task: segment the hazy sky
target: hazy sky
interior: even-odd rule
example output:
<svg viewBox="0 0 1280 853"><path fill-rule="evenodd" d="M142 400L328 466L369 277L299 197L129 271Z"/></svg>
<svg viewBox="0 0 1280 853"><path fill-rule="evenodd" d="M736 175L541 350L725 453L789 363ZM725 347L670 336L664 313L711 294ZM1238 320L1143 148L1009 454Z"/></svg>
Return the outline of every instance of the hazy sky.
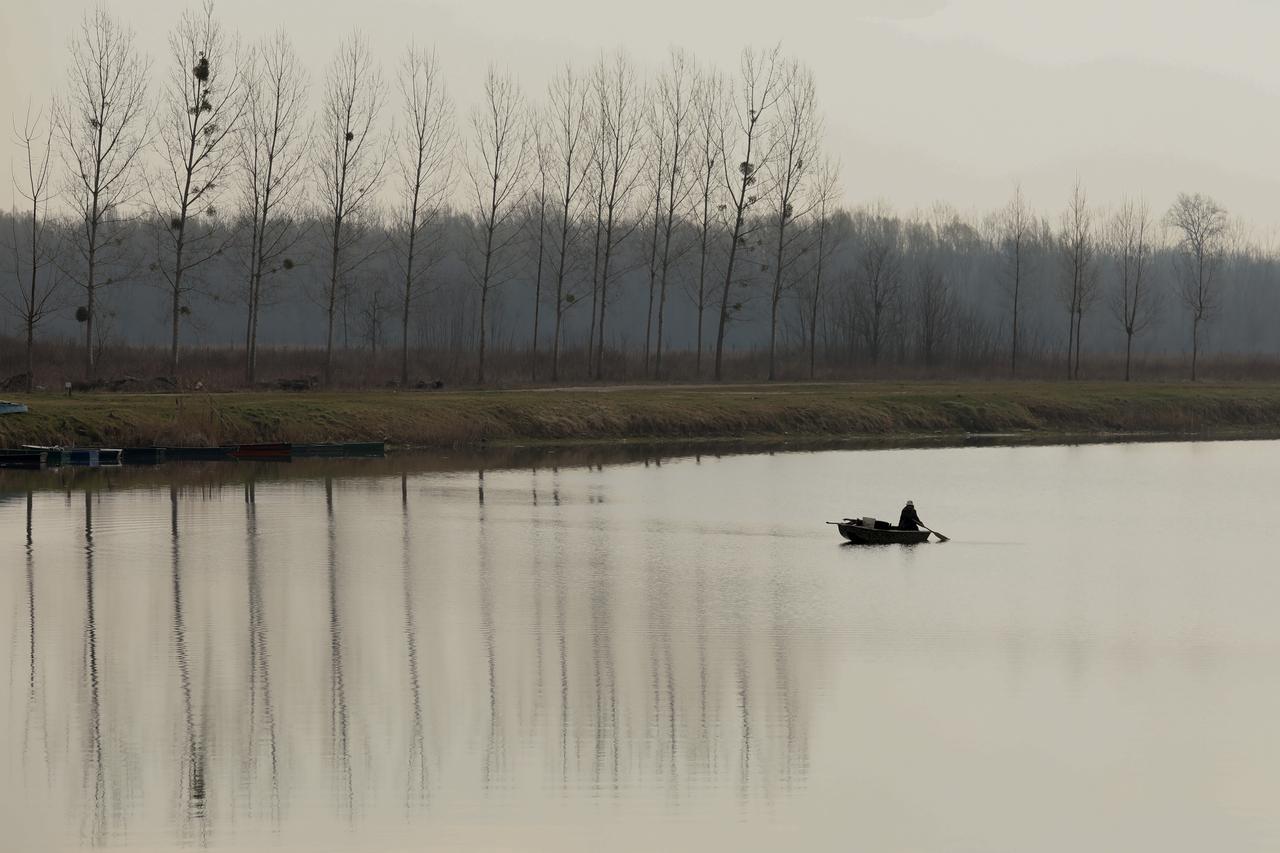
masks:
<svg viewBox="0 0 1280 853"><path fill-rule="evenodd" d="M1140 192L1160 211L1179 190L1210 192L1232 212L1267 230L1280 220L1280 66L1275 53L1280 4L1266 0L1077 0L1051 3L1034 0L742 0L649 0L616 4L600 0L495 0L488 2L411 2L407 0L218 0L219 16L249 40L285 25L317 82L340 36L361 27L390 69L410 38L436 47L460 110L475 101L486 62L505 64L518 74L529 95L539 96L552 72L567 59L584 66L602 50L625 45L641 65L658 66L670 44L684 45L704 60L732 69L742 45L778 42L814 69L828 123L828 149L843 160L846 195L854 202L881 198L904 210L942 200L968 211L1001 205L1018 179L1035 206L1054 213L1063 205L1077 173L1100 204ZM66 42L89 3L82 0L0 0L0 117L23 112L29 96L39 104L64 83ZM106 5L136 29L141 48L161 63L165 58L165 36L183 5L174 0L111 0ZM9 163L17 151L5 134L0 154Z"/></svg>

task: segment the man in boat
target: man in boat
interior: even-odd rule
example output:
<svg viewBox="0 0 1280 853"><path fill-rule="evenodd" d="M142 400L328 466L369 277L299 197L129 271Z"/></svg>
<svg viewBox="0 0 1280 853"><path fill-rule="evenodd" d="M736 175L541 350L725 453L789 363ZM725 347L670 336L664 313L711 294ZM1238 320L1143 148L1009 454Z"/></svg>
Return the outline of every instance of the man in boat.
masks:
<svg viewBox="0 0 1280 853"><path fill-rule="evenodd" d="M897 528L903 530L918 531L922 523L914 507L913 501L908 500L901 513Z"/></svg>

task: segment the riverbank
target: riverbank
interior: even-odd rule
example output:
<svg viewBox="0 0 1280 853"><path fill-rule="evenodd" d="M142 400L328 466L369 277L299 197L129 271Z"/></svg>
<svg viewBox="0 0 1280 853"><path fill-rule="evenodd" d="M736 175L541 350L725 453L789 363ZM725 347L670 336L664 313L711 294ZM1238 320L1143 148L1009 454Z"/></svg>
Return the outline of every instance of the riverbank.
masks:
<svg viewBox="0 0 1280 853"><path fill-rule="evenodd" d="M494 443L529 443L578 441L849 438L899 438L994 433L1029 435L1167 434L1172 435L1280 433L1280 384L979 383L856 383L702 386L634 386L503 391L166 394L9 395L31 407L28 414L0 416L0 447L27 444L70 444L107 446L206 445L266 441L318 442L352 440L384 440L393 446L454 447Z"/></svg>

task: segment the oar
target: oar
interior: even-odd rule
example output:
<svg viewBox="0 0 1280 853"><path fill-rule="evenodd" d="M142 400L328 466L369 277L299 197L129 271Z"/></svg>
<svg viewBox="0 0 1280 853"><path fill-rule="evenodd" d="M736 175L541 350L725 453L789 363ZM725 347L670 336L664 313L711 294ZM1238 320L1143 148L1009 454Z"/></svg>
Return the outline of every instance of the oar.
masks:
<svg viewBox="0 0 1280 853"><path fill-rule="evenodd" d="M934 535L937 536L940 542L945 542L950 541L950 538L940 533L929 528L922 524L918 525L928 531Z"/></svg>

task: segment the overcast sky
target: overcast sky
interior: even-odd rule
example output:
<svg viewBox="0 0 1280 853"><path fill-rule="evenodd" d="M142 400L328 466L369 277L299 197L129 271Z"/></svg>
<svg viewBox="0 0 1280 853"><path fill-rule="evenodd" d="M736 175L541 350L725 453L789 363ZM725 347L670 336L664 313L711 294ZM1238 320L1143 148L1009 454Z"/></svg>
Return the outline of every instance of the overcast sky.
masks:
<svg viewBox="0 0 1280 853"><path fill-rule="evenodd" d="M353 26L363 30L390 69L410 38L437 48L451 91L463 110L475 101L487 62L502 63L518 74L529 96L539 96L556 67L567 59L584 66L602 50L625 46L640 64L657 67L670 44L685 46L704 60L732 69L742 45L778 42L814 69L828 126L827 147L843 161L845 190L850 203L882 198L901 211L943 200L967 212L1001 205L1018 179L1035 207L1055 212L1064 205L1076 173L1100 204L1139 192L1161 211L1179 190L1206 192L1268 233L1280 217L1280 64L1276 57L1280 4L1266 0L1078 0L1050 3L1037 0L759 0L647 0L616 4L601 0L478 0L434 3L417 0L218 0L219 17L250 40L285 25L317 82L335 45ZM66 43L90 3L79 0L0 0L0 115L5 119L47 99L65 80ZM174 0L109 0L108 8L135 28L140 47L158 62L165 60L165 36L183 6ZM17 152L6 133L0 151L7 165Z"/></svg>

